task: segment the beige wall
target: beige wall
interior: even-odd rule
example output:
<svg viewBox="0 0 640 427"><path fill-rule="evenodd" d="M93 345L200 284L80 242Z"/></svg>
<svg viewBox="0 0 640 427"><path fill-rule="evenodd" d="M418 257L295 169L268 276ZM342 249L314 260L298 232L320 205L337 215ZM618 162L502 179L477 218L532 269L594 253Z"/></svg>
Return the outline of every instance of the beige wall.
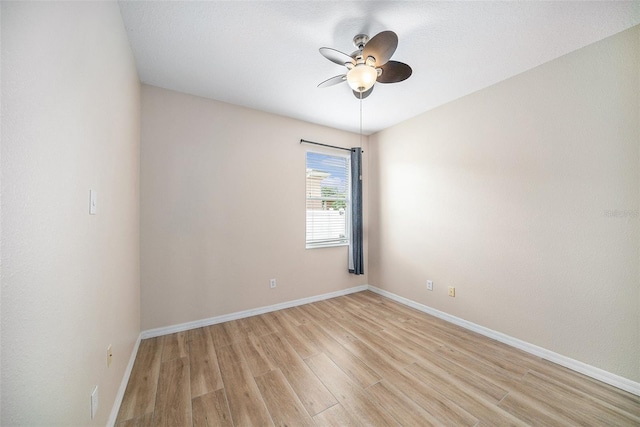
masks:
<svg viewBox="0 0 640 427"><path fill-rule="evenodd" d="M2 324L1 425L26 425L105 426L139 332L139 160L140 87L117 3L113 2L1 2L2 28L2 285L1 320ZM96 419L90 421L90 393L99 384L99 407ZM89 216L89 189L98 191L98 215ZM113 344L114 358L110 369L106 365L106 348Z"/></svg>
<svg viewBox="0 0 640 427"><path fill-rule="evenodd" d="M345 147L357 146L360 140L357 135L253 110L144 85L142 95L141 177L141 289L143 330L183 323L335 291L367 283L367 275L355 276L348 273L347 247L305 249L305 153L315 146L298 144L301 138ZM269 289L269 278L277 278L277 288Z"/></svg>
<svg viewBox="0 0 640 427"><path fill-rule="evenodd" d="M640 380L639 200L640 82L640 27L636 27L371 136L370 165L371 188L370 283L418 302L636 381ZM456 286L456 298L447 297L447 286ZM434 280L434 291L426 291L426 279Z"/></svg>

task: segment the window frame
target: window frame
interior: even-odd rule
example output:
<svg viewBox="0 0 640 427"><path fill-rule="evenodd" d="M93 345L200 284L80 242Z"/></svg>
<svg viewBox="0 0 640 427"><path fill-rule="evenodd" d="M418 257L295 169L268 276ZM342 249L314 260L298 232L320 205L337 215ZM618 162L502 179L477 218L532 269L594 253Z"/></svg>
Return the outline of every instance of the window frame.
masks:
<svg viewBox="0 0 640 427"><path fill-rule="evenodd" d="M352 208L351 191L351 158L350 154L330 153L324 150L306 150L305 153L305 249L313 249L334 247L349 246L351 237L351 212ZM345 198L327 197L318 197L310 198L308 192L307 184L308 180L307 174L308 164L308 154L310 153L318 155L342 158L346 160L346 185ZM345 201L345 238L330 239L325 241L309 241L307 231L307 204L309 200L324 201Z"/></svg>

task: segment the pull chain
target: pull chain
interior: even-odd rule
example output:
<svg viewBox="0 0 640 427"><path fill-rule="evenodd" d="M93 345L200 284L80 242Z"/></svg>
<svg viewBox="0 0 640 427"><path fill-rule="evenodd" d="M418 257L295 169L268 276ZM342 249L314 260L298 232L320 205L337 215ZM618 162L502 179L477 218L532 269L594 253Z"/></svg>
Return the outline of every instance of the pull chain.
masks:
<svg viewBox="0 0 640 427"><path fill-rule="evenodd" d="M362 153L362 138L363 134L362 129L362 92L360 92L360 149ZM359 180L361 183L362 179L362 175L360 170Z"/></svg>
<svg viewBox="0 0 640 427"><path fill-rule="evenodd" d="M364 93L360 92L360 149L362 149L362 98L363 100L362 96L363 94Z"/></svg>

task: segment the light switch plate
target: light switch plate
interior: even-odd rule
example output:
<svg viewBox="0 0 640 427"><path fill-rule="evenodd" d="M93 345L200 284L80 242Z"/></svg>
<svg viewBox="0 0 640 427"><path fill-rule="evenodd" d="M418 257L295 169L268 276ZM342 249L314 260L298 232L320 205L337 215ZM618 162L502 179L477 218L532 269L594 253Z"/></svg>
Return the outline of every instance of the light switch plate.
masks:
<svg viewBox="0 0 640 427"><path fill-rule="evenodd" d="M94 190L90 190L90 209L89 213L94 216L97 212L97 192Z"/></svg>

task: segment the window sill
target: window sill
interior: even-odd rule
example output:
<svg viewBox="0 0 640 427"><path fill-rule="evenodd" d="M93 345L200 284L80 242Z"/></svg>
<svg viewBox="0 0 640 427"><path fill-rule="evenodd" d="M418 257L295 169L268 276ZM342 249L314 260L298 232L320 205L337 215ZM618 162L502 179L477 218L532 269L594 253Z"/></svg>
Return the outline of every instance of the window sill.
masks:
<svg viewBox="0 0 640 427"><path fill-rule="evenodd" d="M314 249L329 248L336 247L349 246L349 245L348 241L344 243L326 244L314 245L306 245L306 249Z"/></svg>

